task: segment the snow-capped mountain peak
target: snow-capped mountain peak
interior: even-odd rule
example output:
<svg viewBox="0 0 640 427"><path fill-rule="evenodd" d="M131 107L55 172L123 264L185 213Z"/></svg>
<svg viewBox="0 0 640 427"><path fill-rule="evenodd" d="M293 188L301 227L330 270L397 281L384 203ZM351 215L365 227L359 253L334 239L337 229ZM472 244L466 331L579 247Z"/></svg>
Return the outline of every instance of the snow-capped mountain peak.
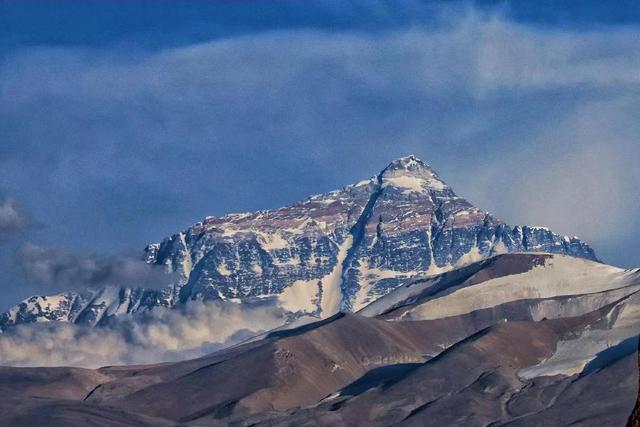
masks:
<svg viewBox="0 0 640 427"><path fill-rule="evenodd" d="M559 235L546 228L521 226L512 227L456 195L428 164L411 155L394 160L372 178L277 209L206 218L188 228L146 248L144 258L149 263L159 265L181 276L176 284L163 290L124 289L98 292L89 297L65 292L65 302L51 313L41 304L22 303L0 317L0 330L17 323L56 320L99 324L110 316L183 303L192 300L221 300L272 299L293 315L329 316L339 311L354 311L387 294L409 279L429 274L435 274L504 252L550 252L597 260L593 250L579 239Z"/></svg>

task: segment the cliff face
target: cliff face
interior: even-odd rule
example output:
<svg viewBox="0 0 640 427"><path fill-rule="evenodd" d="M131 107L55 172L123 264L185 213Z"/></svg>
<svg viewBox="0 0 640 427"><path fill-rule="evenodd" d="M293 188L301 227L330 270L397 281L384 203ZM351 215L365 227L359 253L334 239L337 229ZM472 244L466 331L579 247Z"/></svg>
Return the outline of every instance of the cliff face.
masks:
<svg viewBox="0 0 640 427"><path fill-rule="evenodd" d="M391 291L408 278L445 271L457 266L505 252L549 252L596 260L593 250L579 239L562 236L542 227L512 227L459 197L429 166L412 156L394 161L373 178L275 210L209 217L181 232L145 248L145 260L180 274L180 282L162 291L122 289L104 289L92 295L65 294L53 297L34 297L18 305L0 317L0 329L14 324L44 320L59 320L98 325L110 316L195 300L273 298L289 312L327 317L339 311L355 311Z"/></svg>

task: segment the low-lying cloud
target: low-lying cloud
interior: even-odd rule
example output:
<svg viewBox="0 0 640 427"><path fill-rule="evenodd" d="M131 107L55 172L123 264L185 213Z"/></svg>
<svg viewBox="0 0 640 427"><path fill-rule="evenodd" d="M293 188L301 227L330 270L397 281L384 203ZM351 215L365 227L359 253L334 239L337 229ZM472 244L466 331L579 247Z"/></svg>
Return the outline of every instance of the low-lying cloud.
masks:
<svg viewBox="0 0 640 427"><path fill-rule="evenodd" d="M166 273L161 267L148 264L137 258L124 255L84 255L68 251L48 248L31 244L27 244L20 249L16 255L16 260L21 269L30 281L42 288L49 290L91 290L98 289L108 286L116 286L137 288L160 289L176 282L178 275Z"/></svg>
<svg viewBox="0 0 640 427"><path fill-rule="evenodd" d="M71 366L94 367L118 364L133 364L180 360L200 356L239 342L257 333L280 326L284 321L283 311L274 304L267 302L252 305L227 302L192 302L173 308L157 308L148 312L114 318L107 325L93 328L86 326L57 322L20 325L9 329L0 335L0 365L25 366Z"/></svg>

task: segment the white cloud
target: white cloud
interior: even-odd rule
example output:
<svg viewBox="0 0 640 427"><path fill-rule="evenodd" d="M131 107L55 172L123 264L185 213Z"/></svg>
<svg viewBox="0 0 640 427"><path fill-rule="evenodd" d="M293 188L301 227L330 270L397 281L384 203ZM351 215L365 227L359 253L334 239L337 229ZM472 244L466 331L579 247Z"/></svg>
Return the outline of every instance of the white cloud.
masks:
<svg viewBox="0 0 640 427"><path fill-rule="evenodd" d="M93 328L58 322L20 325L0 334L0 365L25 366L72 366L95 367L118 364L133 364L180 360L200 356L237 342L259 332L275 328L283 323L283 311L272 304L246 305L227 302L193 302L175 309L159 308L132 317L126 316L116 318L107 326Z"/></svg>

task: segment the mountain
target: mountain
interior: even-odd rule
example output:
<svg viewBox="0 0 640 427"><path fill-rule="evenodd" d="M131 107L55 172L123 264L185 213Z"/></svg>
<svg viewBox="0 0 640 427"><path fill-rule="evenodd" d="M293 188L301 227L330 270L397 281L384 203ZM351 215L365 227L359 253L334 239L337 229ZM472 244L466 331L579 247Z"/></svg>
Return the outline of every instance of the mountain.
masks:
<svg viewBox="0 0 640 427"><path fill-rule="evenodd" d="M340 311L356 311L392 291L407 280L426 275L432 275L497 254L513 252L543 252L564 254L596 261L595 251L577 238L562 236L542 227L510 226L460 197L426 164L413 156L396 159L373 178L278 209L206 218L183 231L147 247L144 256L148 263L161 266L180 275L180 282L161 291L140 289L110 288L83 295L71 292L53 296L34 296L12 308L0 317L1 331L15 324L43 321L65 321L99 326L112 316L151 309L157 306L169 307L192 300L239 300L271 298L294 317L304 315L326 318Z"/></svg>
<svg viewBox="0 0 640 427"><path fill-rule="evenodd" d="M0 425L135 426L287 426L428 425L473 426L479 425L542 426L550 425L623 426L633 413L638 393L638 338L640 331L640 270L625 270L586 260L562 255L517 253L496 255L440 274L407 282L356 313L342 313L296 328L279 330L198 359L156 365L107 367L94 370L71 368L0 368Z"/></svg>

